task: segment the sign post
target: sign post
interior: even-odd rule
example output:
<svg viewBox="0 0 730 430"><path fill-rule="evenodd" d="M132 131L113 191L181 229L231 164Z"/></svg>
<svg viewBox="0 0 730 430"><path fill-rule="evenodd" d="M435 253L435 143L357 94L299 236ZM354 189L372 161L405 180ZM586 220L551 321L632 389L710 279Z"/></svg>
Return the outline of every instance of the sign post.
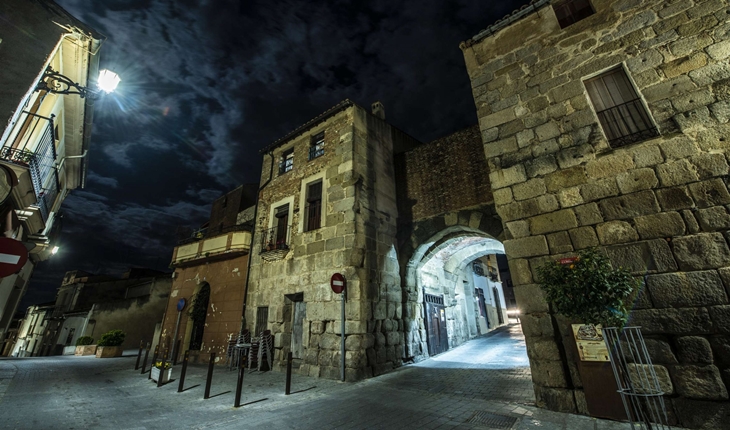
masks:
<svg viewBox="0 0 730 430"><path fill-rule="evenodd" d="M345 313L346 291L346 281L343 275L339 273L334 273L331 278L331 289L336 294L341 294L341 380L345 382L345 320L346 316Z"/></svg>
<svg viewBox="0 0 730 430"><path fill-rule="evenodd" d="M185 307L186 303L186 299L182 298L178 301L177 305L178 315L175 328L173 340L173 345L174 345L177 339L180 321L182 312ZM173 346L173 351L170 353L176 356L177 352ZM168 357L169 360L172 357Z"/></svg>

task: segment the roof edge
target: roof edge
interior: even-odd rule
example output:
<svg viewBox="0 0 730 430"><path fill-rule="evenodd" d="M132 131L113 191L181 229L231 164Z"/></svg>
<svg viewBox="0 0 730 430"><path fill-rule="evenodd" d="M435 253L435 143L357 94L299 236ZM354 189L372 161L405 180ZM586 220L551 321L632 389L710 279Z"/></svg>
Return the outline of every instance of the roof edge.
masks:
<svg viewBox="0 0 730 430"><path fill-rule="evenodd" d="M482 40L493 35L500 30L523 18L536 12L540 9L550 4L551 0L531 0L529 3L514 11L510 14L504 17L466 41L461 42L459 46L462 50L470 47Z"/></svg>

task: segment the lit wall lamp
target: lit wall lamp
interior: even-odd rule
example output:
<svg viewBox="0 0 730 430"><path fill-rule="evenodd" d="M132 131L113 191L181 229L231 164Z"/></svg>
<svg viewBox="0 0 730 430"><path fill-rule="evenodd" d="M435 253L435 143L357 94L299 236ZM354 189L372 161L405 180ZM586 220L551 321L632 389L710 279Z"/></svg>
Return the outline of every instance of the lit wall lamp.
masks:
<svg viewBox="0 0 730 430"><path fill-rule="evenodd" d="M97 89L93 89L86 87L74 82L67 77L55 71L48 65L36 87L36 91L43 90L51 93L60 94L78 94L81 98L97 96L102 91L106 93L113 92L121 80L117 74L107 69L101 70L97 80Z"/></svg>

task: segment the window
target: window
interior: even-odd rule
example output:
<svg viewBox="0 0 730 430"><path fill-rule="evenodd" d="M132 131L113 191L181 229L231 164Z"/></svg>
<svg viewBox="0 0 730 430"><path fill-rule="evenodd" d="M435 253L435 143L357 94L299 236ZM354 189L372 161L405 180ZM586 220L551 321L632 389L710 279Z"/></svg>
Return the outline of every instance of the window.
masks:
<svg viewBox="0 0 730 430"><path fill-rule="evenodd" d="M481 276L485 276L485 273L482 264L479 260L475 260L472 264L474 273L477 275Z"/></svg>
<svg viewBox="0 0 730 430"><path fill-rule="evenodd" d="M586 81L585 85L592 103L596 111L599 121L611 147L615 148L641 141L657 136L658 132L652 121L650 116L628 78L622 67L608 72Z"/></svg>
<svg viewBox="0 0 730 430"><path fill-rule="evenodd" d="M304 231L310 231L318 229L321 227L322 188L322 181L318 181L307 185L307 193L305 211L305 218Z"/></svg>
<svg viewBox="0 0 730 430"><path fill-rule="evenodd" d="M258 336L266 330L268 319L268 313L269 307L258 307L257 310L256 323L254 335Z"/></svg>
<svg viewBox="0 0 730 430"><path fill-rule="evenodd" d="M556 2L553 6L554 11L558 20L561 29L565 28L593 14L594 12L589 0L566 0L564 1Z"/></svg>
<svg viewBox="0 0 730 430"><path fill-rule="evenodd" d="M274 235L276 249L281 249L285 248L288 244L288 228L289 204L276 208L276 224Z"/></svg>
<svg viewBox="0 0 730 430"><path fill-rule="evenodd" d="M324 154L324 131L314 135L311 139L309 153L309 160L312 160L321 156Z"/></svg>
<svg viewBox="0 0 730 430"><path fill-rule="evenodd" d="M293 148L283 152L279 164L279 173L280 175L292 170L293 166Z"/></svg>

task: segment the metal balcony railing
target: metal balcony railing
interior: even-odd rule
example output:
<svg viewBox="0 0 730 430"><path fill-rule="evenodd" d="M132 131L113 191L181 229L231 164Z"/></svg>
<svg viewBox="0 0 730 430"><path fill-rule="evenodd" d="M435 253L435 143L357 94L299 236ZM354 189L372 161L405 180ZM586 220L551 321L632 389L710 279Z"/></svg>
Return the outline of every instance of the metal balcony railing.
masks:
<svg viewBox="0 0 730 430"><path fill-rule="evenodd" d="M309 155L308 160L312 160L321 156L324 154L324 146L322 145L314 145L309 147Z"/></svg>
<svg viewBox="0 0 730 430"><path fill-rule="evenodd" d="M202 240L231 232L240 231L249 231L253 228L248 224L239 224L241 225L236 225L224 227L216 226L218 227L208 227L196 230L191 233L189 237L179 240L177 245L182 245Z"/></svg>
<svg viewBox="0 0 730 430"><path fill-rule="evenodd" d="M276 227L262 231L261 244L261 252L264 252L278 250L284 250L289 249L291 229L289 225L281 227Z"/></svg>
<svg viewBox="0 0 730 430"><path fill-rule="evenodd" d="M608 138L611 147L616 148L649 139L659 135L657 128L653 125L649 116L639 98L631 101L606 109L597 113L600 122Z"/></svg>

